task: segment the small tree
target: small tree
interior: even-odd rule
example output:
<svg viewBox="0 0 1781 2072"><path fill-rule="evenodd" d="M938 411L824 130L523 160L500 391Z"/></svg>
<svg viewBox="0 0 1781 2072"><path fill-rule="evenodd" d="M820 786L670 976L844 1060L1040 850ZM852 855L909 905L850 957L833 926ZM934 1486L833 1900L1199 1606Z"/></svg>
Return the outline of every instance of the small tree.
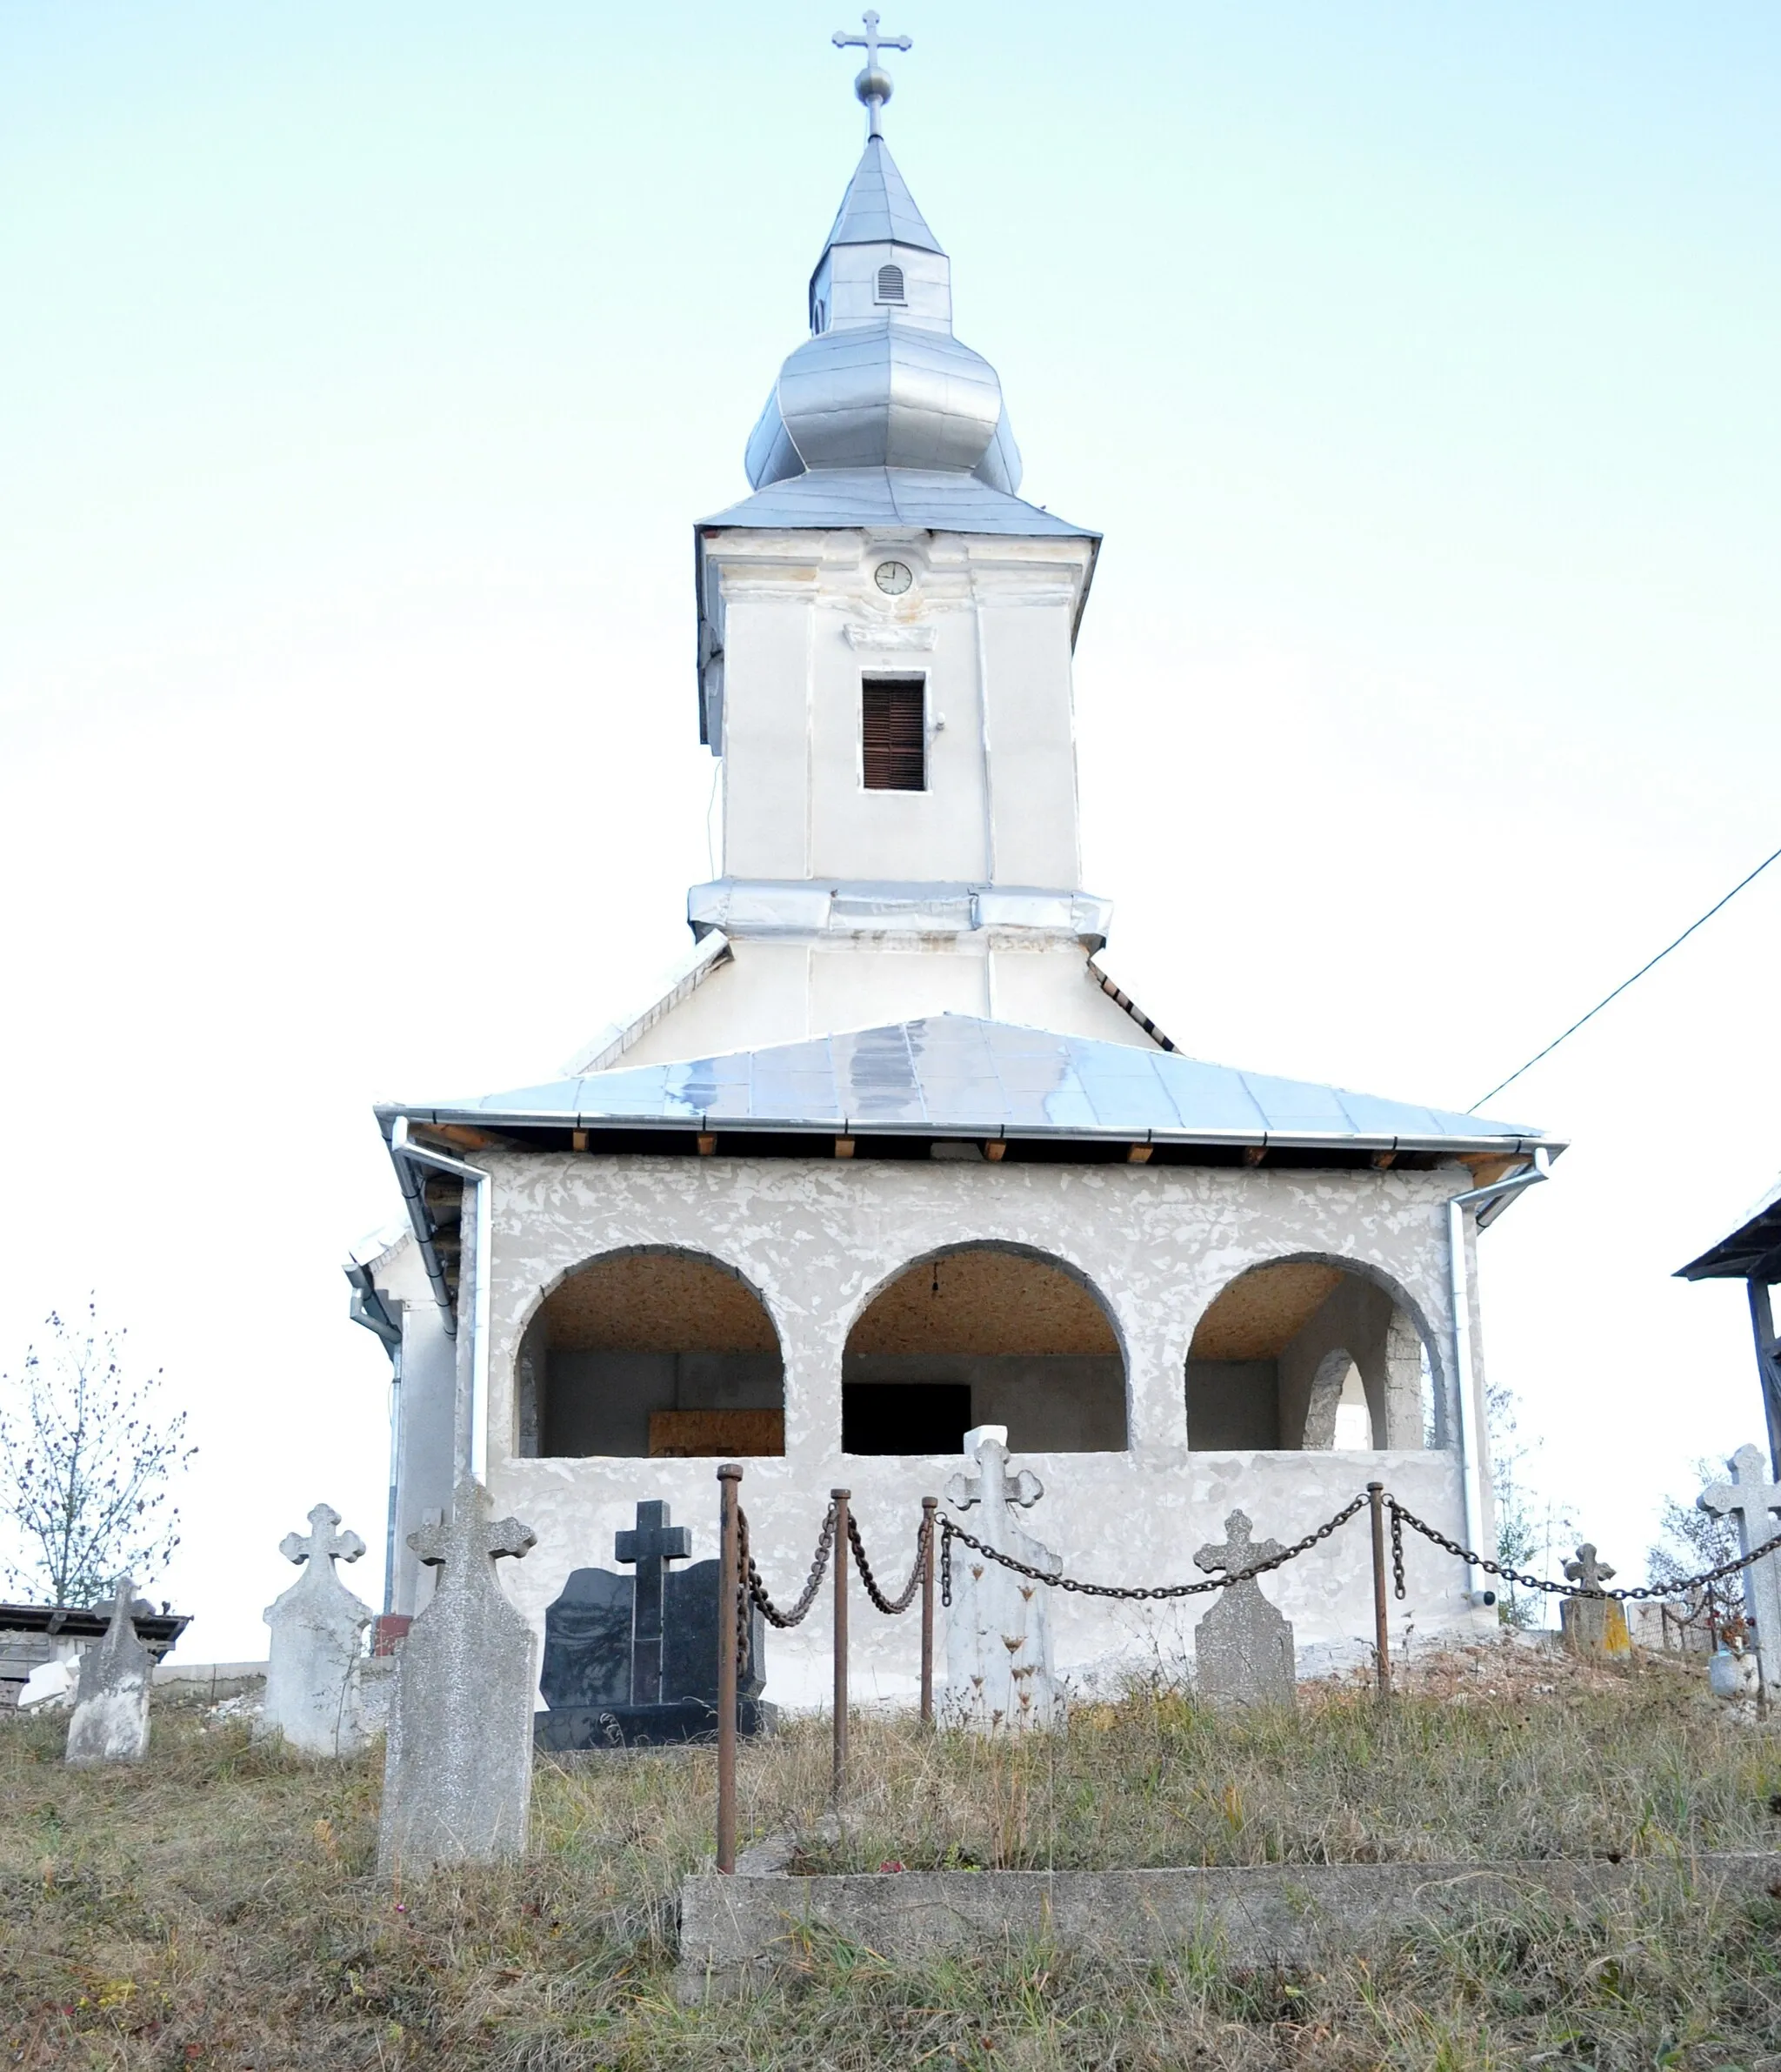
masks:
<svg viewBox="0 0 1781 2072"><path fill-rule="evenodd" d="M170 1486L197 1450L186 1444L186 1414L160 1411L161 1369L134 1380L126 1374L121 1354L124 1332L102 1325L90 1298L83 1319L72 1325L54 1311L47 1320L48 1343L28 1347L21 1376L0 1375L0 1514L10 1518L27 1552L23 1561L5 1564L9 1588L46 1592L57 1604L83 1606L102 1601L126 1571L141 1581L163 1569L179 1540L179 1512L169 1501Z"/></svg>
<svg viewBox="0 0 1781 2072"><path fill-rule="evenodd" d="M1671 1592L1685 1604L1691 1621L1707 1614L1717 1623L1743 1619L1742 1581L1735 1576L1713 1586L1683 1589L1684 1581L1738 1558L1742 1551L1738 1532L1731 1518L1701 1511L1693 1502L1666 1496L1661 1507L1658 1537L1647 1552L1647 1581ZM1701 1456L1691 1463L1697 1480L1703 1485L1725 1480L1724 1462Z"/></svg>
<svg viewBox="0 0 1781 2072"><path fill-rule="evenodd" d="M1524 1439L1519 1431L1516 1399L1505 1385L1491 1385L1486 1393L1496 1519L1495 1558L1507 1567L1526 1571L1549 1562L1554 1544L1574 1529L1563 1507L1538 1494L1528 1474L1528 1463L1538 1451L1541 1440ZM1543 1594L1520 1590L1505 1581L1500 1586L1498 1609L1502 1624L1528 1628L1544 1622Z"/></svg>

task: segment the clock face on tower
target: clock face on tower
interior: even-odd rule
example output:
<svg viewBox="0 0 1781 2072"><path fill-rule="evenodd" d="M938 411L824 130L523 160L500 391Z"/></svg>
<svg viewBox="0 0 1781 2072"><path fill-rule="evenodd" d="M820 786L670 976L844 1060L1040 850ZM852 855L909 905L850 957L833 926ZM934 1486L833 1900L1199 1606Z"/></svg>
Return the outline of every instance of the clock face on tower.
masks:
<svg viewBox="0 0 1781 2072"><path fill-rule="evenodd" d="M874 572L874 580L879 589L887 595L898 596L908 591L912 582L912 572L905 564L896 560L888 560L879 564Z"/></svg>

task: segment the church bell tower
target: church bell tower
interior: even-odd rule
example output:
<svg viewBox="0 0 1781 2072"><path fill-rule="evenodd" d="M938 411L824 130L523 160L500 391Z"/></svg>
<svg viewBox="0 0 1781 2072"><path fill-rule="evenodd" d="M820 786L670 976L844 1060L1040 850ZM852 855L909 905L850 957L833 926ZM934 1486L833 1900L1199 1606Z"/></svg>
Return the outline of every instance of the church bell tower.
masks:
<svg viewBox="0 0 1781 2072"><path fill-rule="evenodd" d="M723 1047L775 1042L949 1010L1144 1045L1144 1033L1115 1005L1089 959L1106 938L1110 907L1082 887L1072 679L1073 647L1093 572L1099 537L1019 498L1022 466L996 369L953 335L950 260L916 204L881 134L891 82L882 69L876 15L867 15L864 63L855 87L869 112L869 137L808 284L809 337L784 360L745 451L751 496L697 526L701 737L722 762L722 872L690 892L687 916L697 937L722 932L734 968L643 1044L640 1058L686 1054L722 1037Z"/></svg>

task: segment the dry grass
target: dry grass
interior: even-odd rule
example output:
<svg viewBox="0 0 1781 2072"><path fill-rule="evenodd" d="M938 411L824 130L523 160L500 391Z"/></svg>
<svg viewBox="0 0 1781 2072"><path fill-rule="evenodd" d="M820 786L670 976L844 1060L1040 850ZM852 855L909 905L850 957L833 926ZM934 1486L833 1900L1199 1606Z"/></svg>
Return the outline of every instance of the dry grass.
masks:
<svg viewBox="0 0 1781 2072"><path fill-rule="evenodd" d="M1628 1898L1585 1920L1518 1915L1465 1935L1384 1949L1317 1976L1232 1972L1205 1949L1123 1971L1043 1948L902 1971L846 1944L812 1946L758 1999L690 2012L671 1995L673 1893L710 1848L712 1759L704 1752L539 1769L531 1855L517 1869L442 1877L396 1895L373 1881L377 1764L311 1767L249 1744L243 1727L170 1711L157 1718L155 1757L140 1772L70 1773L60 1765L61 1721L31 1719L0 1727L0 2044L15 2065L513 2068L1012 2068L1292 2067L1724 2066L1781 2072L1781 1905L1751 1909ZM800 1827L828 1864L1098 1864L1616 1854L1661 1857L1698 1848L1781 1847L1781 1734L1730 1724L1673 1672L1571 1674L1550 1658L1496 1649L1432 1665L1384 1719L1364 1693L1333 1686L1309 1694L1297 1715L1220 1721L1163 1686L1078 1713L1068 1732L1006 1748L924 1734L908 1721L861 1718L854 1728L857 1790L836 1841L819 1841L828 1773L824 1723L800 1722L744 1757L744 1817L753 1833Z"/></svg>

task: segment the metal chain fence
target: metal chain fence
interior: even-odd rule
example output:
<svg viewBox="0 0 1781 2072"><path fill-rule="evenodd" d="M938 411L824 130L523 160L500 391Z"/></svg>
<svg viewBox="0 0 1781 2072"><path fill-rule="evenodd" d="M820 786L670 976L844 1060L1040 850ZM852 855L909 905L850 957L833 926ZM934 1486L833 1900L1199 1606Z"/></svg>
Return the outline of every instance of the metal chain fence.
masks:
<svg viewBox="0 0 1781 2072"><path fill-rule="evenodd" d="M1781 1532L1747 1553L1698 1575L1656 1584L1621 1588L1590 1587L1571 1581L1558 1581L1522 1572L1468 1549L1424 1521L1388 1494L1385 1500L1393 1515L1391 1526L1394 1594L1400 1600L1405 1596L1402 1531L1406 1525L1437 1547L1484 1572L1520 1587L1552 1595L1617 1600L1623 1602L1659 1599L1707 1587L1746 1569L1758 1561L1781 1549Z"/></svg>
<svg viewBox="0 0 1781 2072"><path fill-rule="evenodd" d="M750 1548L749 1530L745 1513L738 1512L739 1564L743 1588L738 1592L758 1607L768 1621L777 1628L787 1629L800 1624L811 1608L831 1558L837 1524L837 1506L831 1501L824 1520L807 1581L800 1595L788 1611L775 1607L762 1581Z"/></svg>
<svg viewBox="0 0 1781 2072"><path fill-rule="evenodd" d="M880 1613L894 1617L909 1610L921 1586L926 1554L933 1527L932 1514L925 1514L918 1529L912 1567L903 1591L894 1599L885 1597L878 1585L869 1563L857 1518L850 1514L848 1524L849 1540L857 1562L861 1581L871 1602Z"/></svg>
<svg viewBox="0 0 1781 2072"><path fill-rule="evenodd" d="M955 1540L1011 1571L1046 1586L1075 1594L1126 1601L1142 1601L1183 1598L1221 1590L1280 1567L1311 1550L1367 1507L1370 1499L1364 1492L1318 1527L1282 1552L1240 1570L1189 1583L1143 1587L1100 1585L1045 1572L993 1548L949 1520L942 1519L941 1602L947 1607L951 1604L951 1545Z"/></svg>

